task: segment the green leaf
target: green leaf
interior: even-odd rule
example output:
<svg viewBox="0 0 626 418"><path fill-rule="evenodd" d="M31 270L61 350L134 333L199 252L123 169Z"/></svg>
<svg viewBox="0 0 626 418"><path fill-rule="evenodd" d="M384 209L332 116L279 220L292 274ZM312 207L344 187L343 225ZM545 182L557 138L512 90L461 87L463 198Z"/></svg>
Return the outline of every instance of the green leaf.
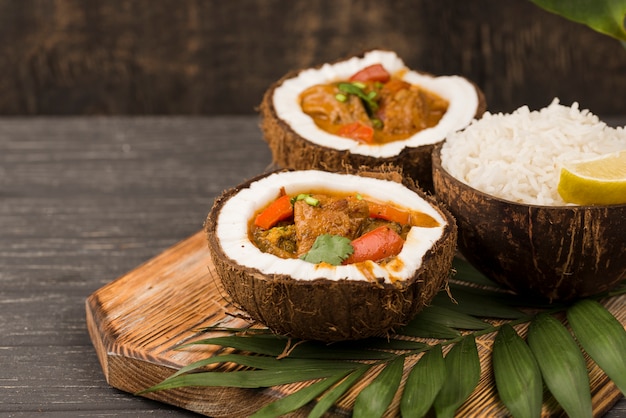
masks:
<svg viewBox="0 0 626 418"><path fill-rule="evenodd" d="M515 418L537 417L541 415L543 389L542 384L541 373L531 350L521 337L516 332L512 326L506 324L501 327L494 340L492 355L492 363L498 394L504 404Z"/></svg>
<svg viewBox="0 0 626 418"><path fill-rule="evenodd" d="M452 347L445 358L446 374L445 381L434 401L434 406L437 417L442 418L452 418L457 410L475 389L480 379L480 362L474 336L470 333Z"/></svg>
<svg viewBox="0 0 626 418"><path fill-rule="evenodd" d="M366 107L367 111L370 116L377 110L378 110L379 106L375 98L377 96L368 96L363 89L364 85L358 83L346 82L338 83L338 89L343 92L347 94L353 94L360 98L363 102Z"/></svg>
<svg viewBox="0 0 626 418"><path fill-rule="evenodd" d="M454 275L454 279L476 284L483 286L498 288L502 287L496 283L488 278L482 273L474 267L467 261L459 257L455 257L452 263L452 267L456 272Z"/></svg>
<svg viewBox="0 0 626 418"><path fill-rule="evenodd" d="M229 336L216 337L199 340L184 346L201 345L217 345L269 356L278 357L289 351L289 358L316 359L380 360L392 357L393 353L376 350L369 350L365 347L360 347L355 344L351 345L336 344L325 344L313 341L291 340L283 336L271 335L252 335L248 336L235 335ZM292 346L288 347L291 342Z"/></svg>
<svg viewBox="0 0 626 418"><path fill-rule="evenodd" d="M398 330L398 333L402 335L424 338L451 339L459 337L461 333L455 329L433 322L422 320L419 314L411 320L407 325Z"/></svg>
<svg viewBox="0 0 626 418"><path fill-rule="evenodd" d="M626 41L626 29L624 24L626 16L626 2L615 0L531 0L533 3L546 10L578 23L585 24L594 30L622 41Z"/></svg>
<svg viewBox="0 0 626 418"><path fill-rule="evenodd" d="M307 404L346 376L348 373L341 373L336 375L314 383L278 400L271 403L262 408L250 417L253 418L264 418L277 417L294 411Z"/></svg>
<svg viewBox="0 0 626 418"><path fill-rule="evenodd" d="M589 379L582 353L572 336L562 323L547 313L541 313L534 318L530 325L527 338L528 343L536 359L542 374L544 382L554 397L570 418L587 417L592 417L592 408Z"/></svg>
<svg viewBox="0 0 626 418"><path fill-rule="evenodd" d="M309 414L309 418L320 418L334 405L337 400L361 378L365 372L371 368L371 366L367 365L365 366L361 366L353 372L342 382L326 393L318 402Z"/></svg>
<svg viewBox="0 0 626 418"><path fill-rule="evenodd" d="M297 371L303 368L309 368L314 367L320 369L351 369L355 367L355 363L351 361L304 359L283 358L279 359L274 357L262 356L256 356L236 354L226 354L199 360L183 367L175 373L166 379L166 381L182 374L188 373L211 364L222 363L233 363L258 369L287 370Z"/></svg>
<svg viewBox="0 0 626 418"><path fill-rule="evenodd" d="M433 305L444 307L470 315L493 318L508 319L517 319L526 315L518 310L501 302L502 295L494 293L487 294L483 291L479 292L474 291L457 286L451 285L450 288L454 301L452 301L446 292L441 292L436 295L433 301Z"/></svg>
<svg viewBox="0 0 626 418"><path fill-rule="evenodd" d="M349 239L345 237L336 235L324 234L318 236L310 250L299 258L310 263L318 264L324 262L334 265L340 265L348 256L352 254L354 250Z"/></svg>
<svg viewBox="0 0 626 418"><path fill-rule="evenodd" d="M217 387L259 388L329 377L337 373L337 369L328 369L308 368L306 369L299 369L297 373L292 370L254 370L223 372L207 372L184 374L164 381L139 393L143 393L188 386Z"/></svg>
<svg viewBox="0 0 626 418"><path fill-rule="evenodd" d="M441 346L437 345L424 354L412 369L409 374L406 381L400 405L401 413L402 417L423 417L430 409L436 396L444 383L446 375L446 369Z"/></svg>
<svg viewBox="0 0 626 418"><path fill-rule="evenodd" d="M382 360L394 357L394 353L377 350L375 345L369 345L361 340L356 341L340 342L329 344L313 341L305 341L298 344L290 351L289 357L307 359L332 359L337 360L341 359L350 360Z"/></svg>
<svg viewBox="0 0 626 418"><path fill-rule="evenodd" d="M626 332L620 322L604 307L596 301L588 299L580 301L567 310L567 317L571 327L578 341L587 353L612 380L626 396Z"/></svg>
<svg viewBox="0 0 626 418"><path fill-rule="evenodd" d="M483 330L491 327L491 325L481 320L461 312L456 311L448 308L435 305L431 305L418 314L420 321L430 322L435 324L439 324L447 327L459 329L476 330Z"/></svg>
<svg viewBox="0 0 626 418"><path fill-rule="evenodd" d="M367 338L369 339L359 340L355 342L350 342L353 344L358 344L362 347L361 350L365 348L370 349L397 350L402 350L421 351L430 348L430 345L422 342L410 340L405 340L393 338Z"/></svg>
<svg viewBox="0 0 626 418"><path fill-rule="evenodd" d="M249 336L239 335L225 336L208 338L200 340L181 346L180 349L196 345L217 345L225 347L229 347L244 351L271 356L277 356L284 352L286 346L289 341L288 338L271 334L266 335L253 335Z"/></svg>
<svg viewBox="0 0 626 418"><path fill-rule="evenodd" d="M404 361L404 356L397 356L394 360L390 361L372 382L360 392L355 401L353 412L354 417L371 417L376 418L382 416L390 404L399 387L402 376Z"/></svg>

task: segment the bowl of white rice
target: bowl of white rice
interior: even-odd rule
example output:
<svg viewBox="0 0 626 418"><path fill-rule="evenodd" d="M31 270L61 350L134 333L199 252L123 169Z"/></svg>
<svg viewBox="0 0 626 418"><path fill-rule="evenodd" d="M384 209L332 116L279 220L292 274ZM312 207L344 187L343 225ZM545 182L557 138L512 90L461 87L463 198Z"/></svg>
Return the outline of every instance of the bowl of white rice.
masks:
<svg viewBox="0 0 626 418"><path fill-rule="evenodd" d="M580 109L577 103L566 107L556 99L546 107L533 112L525 105L510 114L485 114L462 131L451 134L433 152L433 175L435 192L439 200L445 203L456 218L459 230L458 249L473 265L492 279L518 292L534 295L550 300L570 300L606 291L626 278L626 205L598 206L582 206L566 203L557 191L561 167L565 162L589 159L626 149L626 129L610 127L589 111Z"/></svg>

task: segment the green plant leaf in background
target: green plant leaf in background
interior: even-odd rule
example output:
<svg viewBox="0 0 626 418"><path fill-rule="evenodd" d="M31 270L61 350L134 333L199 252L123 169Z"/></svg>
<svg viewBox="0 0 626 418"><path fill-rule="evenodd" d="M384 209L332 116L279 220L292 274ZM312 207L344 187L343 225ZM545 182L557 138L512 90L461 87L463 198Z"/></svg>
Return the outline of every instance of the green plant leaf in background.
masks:
<svg viewBox="0 0 626 418"><path fill-rule="evenodd" d="M589 378L582 352L570 333L561 322L549 314L541 313L532 320L528 333L527 340L541 371L544 382L556 400L570 418L587 418L592 416L592 407Z"/></svg>
<svg viewBox="0 0 626 418"><path fill-rule="evenodd" d="M587 299L578 302L567 310L567 317L575 336L583 348L598 365L611 379L626 396L626 332L620 322L604 307L596 301Z"/></svg>
<svg viewBox="0 0 626 418"><path fill-rule="evenodd" d="M626 3L622 0L531 0L533 3L546 10L578 23L584 24L598 32L612 37L622 41L626 41L626 29L625 25L626 13Z"/></svg>
<svg viewBox="0 0 626 418"><path fill-rule="evenodd" d="M540 370L530 348L518 334L513 327L505 323L500 329L495 338L492 353L492 365L499 397L514 418L532 418L541 416L543 388Z"/></svg>
<svg viewBox="0 0 626 418"><path fill-rule="evenodd" d="M450 349L445 358L446 374L445 381L435 399L434 404L435 411L438 418L450 418L454 417L455 412L466 400L476 387L480 378L480 362L474 336L470 334L463 338Z"/></svg>
<svg viewBox="0 0 626 418"><path fill-rule="evenodd" d="M366 418L370 417L375 418L382 416L390 404L401 383L404 361L405 356L399 356L384 366L384 368L369 385L360 392L355 401L353 412L354 417L359 417Z"/></svg>
<svg viewBox="0 0 626 418"><path fill-rule="evenodd" d="M401 415L404 417L412 417L417 418L425 416L431 407L436 396L444 383L446 375L446 370L441 345L437 345L424 354L412 369L407 378L401 400Z"/></svg>

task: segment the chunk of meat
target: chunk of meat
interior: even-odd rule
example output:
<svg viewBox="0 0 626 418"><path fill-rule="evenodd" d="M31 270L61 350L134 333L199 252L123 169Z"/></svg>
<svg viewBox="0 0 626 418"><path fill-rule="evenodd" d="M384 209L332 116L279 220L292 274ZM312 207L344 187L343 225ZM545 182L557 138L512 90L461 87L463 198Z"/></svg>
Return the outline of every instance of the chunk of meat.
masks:
<svg viewBox="0 0 626 418"><path fill-rule="evenodd" d="M316 206L311 206L303 200L294 203L294 224L296 229L297 251L299 255L307 253L319 235L327 234L343 236L351 240L356 238L363 222L368 218L369 212L367 203L363 200L334 197L323 195L313 195L320 203Z"/></svg>
<svg viewBox="0 0 626 418"><path fill-rule="evenodd" d="M413 87L408 83L399 80L395 80L384 85L380 92L380 109L377 115L383 122L383 132L392 135L396 135L409 134L427 127L426 107L424 102L424 98L419 89Z"/></svg>
<svg viewBox="0 0 626 418"><path fill-rule="evenodd" d="M321 119L333 124L340 125L359 121L367 125L372 125L364 106L360 99L353 95L348 95L346 102L342 102L336 99L337 94L342 94L336 85L330 84L328 85L316 85L309 88L300 94L300 102L303 112L314 118Z"/></svg>

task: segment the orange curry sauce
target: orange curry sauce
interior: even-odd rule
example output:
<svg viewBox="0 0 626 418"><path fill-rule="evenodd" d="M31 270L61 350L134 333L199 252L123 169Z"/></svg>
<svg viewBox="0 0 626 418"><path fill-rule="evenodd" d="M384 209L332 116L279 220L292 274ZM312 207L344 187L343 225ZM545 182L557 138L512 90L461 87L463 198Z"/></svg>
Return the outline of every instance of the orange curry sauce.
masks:
<svg viewBox="0 0 626 418"><path fill-rule="evenodd" d="M353 75L349 80L315 85L303 91L299 97L301 107L304 113L310 116L319 128L332 134L347 137L372 145L379 145L394 141L404 140L422 130L437 125L447 110L449 105L447 100L419 86L401 80L402 73L391 75L378 64L366 68Z"/></svg>

